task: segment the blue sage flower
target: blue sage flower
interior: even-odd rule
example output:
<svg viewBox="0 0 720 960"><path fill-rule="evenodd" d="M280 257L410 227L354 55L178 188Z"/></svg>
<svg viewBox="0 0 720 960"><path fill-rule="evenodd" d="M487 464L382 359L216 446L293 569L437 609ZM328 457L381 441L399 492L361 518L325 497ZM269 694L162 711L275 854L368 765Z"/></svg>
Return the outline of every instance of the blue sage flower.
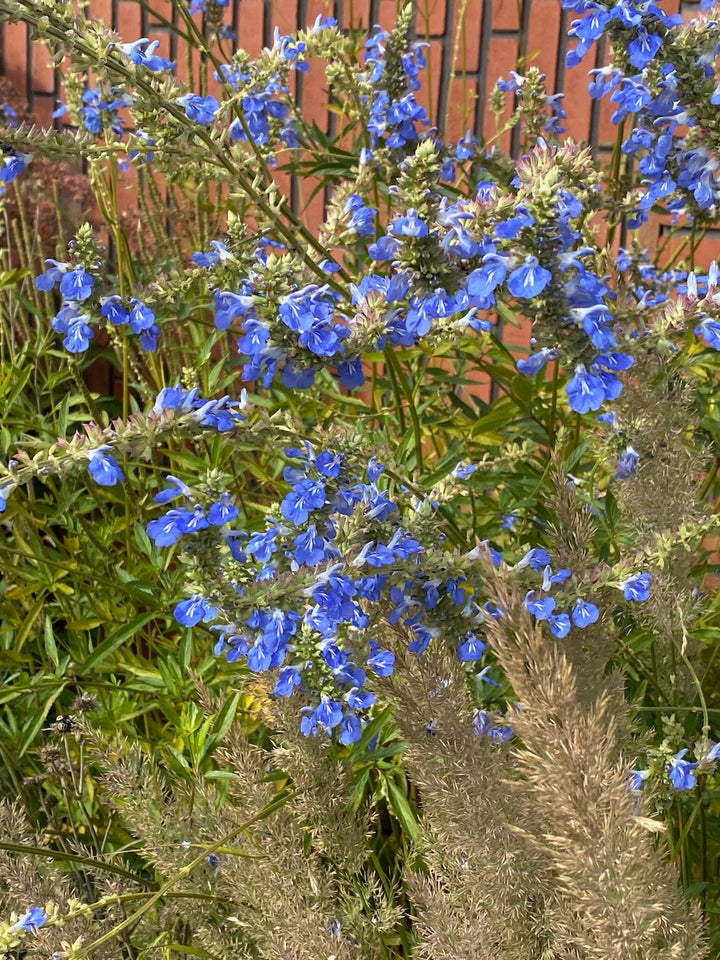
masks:
<svg viewBox="0 0 720 960"><path fill-rule="evenodd" d="M583 364L578 364L575 370L575 375L568 383L565 388L567 393L571 409L581 414L600 408L605 400L605 390L602 379L588 372Z"/></svg>
<svg viewBox="0 0 720 960"><path fill-rule="evenodd" d="M199 594L195 594L188 599L180 602L176 606L174 612L175 617L178 622L185 626L190 627L194 626L201 622L209 622L213 620L217 617L217 608L210 603L206 598Z"/></svg>
<svg viewBox="0 0 720 960"><path fill-rule="evenodd" d="M67 300L82 301L90 297L95 283L95 279L87 273L82 265L78 265L73 269L64 273L60 285L60 292Z"/></svg>
<svg viewBox="0 0 720 960"><path fill-rule="evenodd" d="M524 264L513 271L508 279L507 284L509 291L516 297L530 299L541 293L552 279L552 273L540 265L538 259L532 255L525 258Z"/></svg>
<svg viewBox="0 0 720 960"><path fill-rule="evenodd" d="M535 591L529 591L524 600L524 605L529 612L536 617L537 620L548 620L551 616L557 603L553 597L539 598L535 598Z"/></svg>
<svg viewBox="0 0 720 960"><path fill-rule="evenodd" d="M598 621L599 615L599 609L595 605L579 597L572 611L572 621L577 627L582 629Z"/></svg>
<svg viewBox="0 0 720 960"><path fill-rule="evenodd" d="M21 917L13 926L12 929L15 930L23 929L29 932L35 932L47 922L47 917L43 908L39 907L33 907Z"/></svg>
<svg viewBox="0 0 720 960"><path fill-rule="evenodd" d="M219 104L217 99L212 95L204 97L194 94L187 94L177 100L179 104L184 107L187 117L191 120L201 125L209 125L213 123L219 109Z"/></svg>
<svg viewBox="0 0 720 960"><path fill-rule="evenodd" d="M124 479L124 474L121 468L115 459L104 451L111 449L110 445L103 445L93 450L88 452L89 461L88 468L90 473L98 484L104 486L113 486Z"/></svg>
<svg viewBox="0 0 720 960"><path fill-rule="evenodd" d="M651 576L648 572L645 572L631 576L620 584L626 600L632 600L638 602L643 602L649 599L652 580Z"/></svg>
<svg viewBox="0 0 720 960"><path fill-rule="evenodd" d="M146 38L142 38L130 43L120 45L123 52L129 55L133 63L139 66L144 66L149 70L155 72L160 72L166 70L175 70L175 63L160 56L155 53L159 46L159 41L157 40L151 42Z"/></svg>
<svg viewBox="0 0 720 960"><path fill-rule="evenodd" d="M688 790L694 787L696 783L696 777L694 771L699 765L697 762L690 762L683 759L688 752L687 748L679 751L671 760L669 769L671 782L679 790Z"/></svg>

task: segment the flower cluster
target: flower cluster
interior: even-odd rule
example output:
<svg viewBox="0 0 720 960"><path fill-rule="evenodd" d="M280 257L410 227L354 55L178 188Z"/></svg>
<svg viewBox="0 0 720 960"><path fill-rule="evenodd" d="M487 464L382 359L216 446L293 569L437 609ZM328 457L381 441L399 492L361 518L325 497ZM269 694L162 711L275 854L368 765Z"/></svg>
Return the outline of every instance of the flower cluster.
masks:
<svg viewBox="0 0 720 960"><path fill-rule="evenodd" d="M420 88L419 72L427 66L423 51L424 43L408 43L408 30L404 10L393 32L388 32L376 25L365 45L365 62L369 70L367 79L373 90L367 129L372 136L372 147L382 143L390 149L405 150L419 139L419 128L431 124L424 108L416 102L415 94Z"/></svg>
<svg viewBox="0 0 720 960"><path fill-rule="evenodd" d="M101 298L96 293L97 272L101 266L97 261L89 265L82 262L71 263L48 259L46 263L48 269L34 280L38 290L51 291L59 284L59 291L63 299L62 307L52 320L52 328L63 337L63 345L70 353L80 353L87 350L95 333L91 324L112 328L127 326L136 335L143 350L152 351L156 349L160 332L153 310L135 296L124 300L116 294Z"/></svg>
<svg viewBox="0 0 720 960"><path fill-rule="evenodd" d="M6 186L13 182L18 176L22 175L32 159L31 155L21 153L12 149L5 149L3 153L3 161L0 167L0 197L4 191ZM8 103L0 100L0 123L6 127L13 128L18 126L17 114L13 107Z"/></svg>
<svg viewBox="0 0 720 960"><path fill-rule="evenodd" d="M457 658L485 676L491 661L480 667L488 649L483 626L488 617L501 618L504 612L492 598L479 596L475 585L484 563L503 564L503 554L488 546L458 555L438 539L432 492L425 501L403 494L393 496L383 482L384 468L373 458L365 465L349 450L317 451L307 441L304 448L287 448L285 454L292 462L283 473L291 490L269 514L264 529L249 532L231 526L240 515L229 492L212 485L191 488L174 475L154 499L159 503L182 501L148 524L147 533L160 548L180 544L190 569L191 595L175 607L176 620L188 628L204 622L220 634L215 649L232 663L244 657L253 672L281 669L274 688L275 696L288 696L298 690L308 702L302 726L305 733L337 729L341 743L355 742L362 734L364 712L375 700L367 689L368 669L381 677L392 672L393 654L376 639L384 621L407 637L408 650L420 656L435 637L454 648ZM599 608L571 588L571 570L552 571L550 553L533 547L511 568L517 577L542 573L541 588L527 592L524 606L558 638L565 638L573 627L583 629L600 618ZM643 601L649 597L651 577L640 572L616 584L626 600ZM558 612L551 589L562 583L566 602L575 594L570 613ZM459 482L473 473L461 467L455 473Z"/></svg>

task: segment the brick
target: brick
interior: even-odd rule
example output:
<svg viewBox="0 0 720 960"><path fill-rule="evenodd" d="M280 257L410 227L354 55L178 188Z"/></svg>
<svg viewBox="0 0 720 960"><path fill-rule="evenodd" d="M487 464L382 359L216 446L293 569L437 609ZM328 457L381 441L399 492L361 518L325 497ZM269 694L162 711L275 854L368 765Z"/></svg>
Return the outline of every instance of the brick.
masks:
<svg viewBox="0 0 720 960"><path fill-rule="evenodd" d="M307 22L300 25L302 29L312 26L318 17L334 17L334 4L329 0L309 0L307 12Z"/></svg>
<svg viewBox="0 0 720 960"><path fill-rule="evenodd" d="M474 406L473 398L478 398L489 404L491 397L491 381L488 375L475 369L470 369L464 374L469 383L463 387L461 398L471 406Z"/></svg>
<svg viewBox="0 0 720 960"><path fill-rule="evenodd" d="M327 82L322 64L313 64L309 72L302 74L302 117L309 122L315 122L323 129L327 129Z"/></svg>
<svg viewBox="0 0 720 960"><path fill-rule="evenodd" d="M298 15L297 4L291 0L283 0L283 2L273 4L272 22L271 24L272 28L279 27L282 34L294 33L298 27Z"/></svg>
<svg viewBox="0 0 720 960"><path fill-rule="evenodd" d="M324 218L324 194L322 188L311 198L313 192L320 182L315 178L299 178L298 186L300 203L299 203L300 218L313 235L317 235L319 227Z"/></svg>
<svg viewBox="0 0 720 960"><path fill-rule="evenodd" d="M25 103L27 66L26 49L27 27L21 23L9 23L4 25L5 33L5 51L6 61L3 65L3 75L14 88L19 101L14 105L19 113Z"/></svg>
<svg viewBox="0 0 720 960"><path fill-rule="evenodd" d="M415 95L418 102L425 107L430 117L434 116L437 110L442 69L442 61L443 53L441 45L437 42L431 42L430 48L425 50L427 62L427 69L420 75L422 87Z"/></svg>
<svg viewBox="0 0 720 960"><path fill-rule="evenodd" d="M526 49L526 62L538 68L546 75L548 93L553 94L555 90L557 55L561 17L561 6L554 0L536 0L532 3Z"/></svg>
<svg viewBox="0 0 720 960"><path fill-rule="evenodd" d="M457 77L452 80L448 102L448 121L445 133L446 138L456 144L460 137L464 136L468 129L474 130L478 96L477 89L478 85L475 80Z"/></svg>
<svg viewBox="0 0 720 960"><path fill-rule="evenodd" d="M124 42L131 42L141 37L142 21L142 9L139 3L134 0L120 0L118 7L118 22L117 31Z"/></svg>
<svg viewBox="0 0 720 960"><path fill-rule="evenodd" d="M493 37L489 45L488 58L486 100L484 104L479 104L479 109L483 110L483 135L488 139L494 137L497 131L495 119L489 107L488 99L498 80L503 75L507 78L508 72L516 62L518 53L516 40L509 37ZM508 131L501 139L500 144L504 150L510 150L510 135ZM512 97L508 95L506 103L505 119L509 118L512 112Z"/></svg>
<svg viewBox="0 0 720 960"><path fill-rule="evenodd" d="M598 126L597 145L612 147L616 140L618 129L617 125L612 122L611 117L616 108L616 104L610 102L609 97L604 97L600 103L600 121ZM588 112L592 108L588 106Z"/></svg>
<svg viewBox="0 0 720 960"><path fill-rule="evenodd" d="M105 23L108 27L112 27L112 0L93 0L92 5L92 13L93 19L100 20Z"/></svg>
<svg viewBox="0 0 720 960"><path fill-rule="evenodd" d="M33 105L33 120L40 128L47 129L51 128L53 124L52 114L55 108L55 100L53 96L35 95Z"/></svg>
<svg viewBox="0 0 720 960"><path fill-rule="evenodd" d="M238 16L238 28L239 44L252 57L258 56L264 45L263 35L264 31L264 8L262 0L243 0L239 7Z"/></svg>
<svg viewBox="0 0 720 960"><path fill-rule="evenodd" d="M446 13L446 0L422 0L417 6L416 21L416 30L419 40L431 37L442 37L445 31Z"/></svg>
<svg viewBox="0 0 720 960"><path fill-rule="evenodd" d="M370 0L349 0L344 5L343 19L342 24L345 28L361 26L367 30L371 26L370 22L371 18L371 5Z"/></svg>
<svg viewBox="0 0 720 960"><path fill-rule="evenodd" d="M588 142L590 137L590 108L591 100L587 88L587 70L582 65L566 73L564 88L565 97L564 106L569 118L562 123L566 130L566 135L578 141Z"/></svg>
<svg viewBox="0 0 720 960"><path fill-rule="evenodd" d="M378 17L377 21L386 31L391 31L397 23L397 5L396 0L380 0Z"/></svg>
<svg viewBox="0 0 720 960"><path fill-rule="evenodd" d="M520 25L518 15L518 5L516 0L494 0L493 6L492 25L492 30L518 30Z"/></svg>

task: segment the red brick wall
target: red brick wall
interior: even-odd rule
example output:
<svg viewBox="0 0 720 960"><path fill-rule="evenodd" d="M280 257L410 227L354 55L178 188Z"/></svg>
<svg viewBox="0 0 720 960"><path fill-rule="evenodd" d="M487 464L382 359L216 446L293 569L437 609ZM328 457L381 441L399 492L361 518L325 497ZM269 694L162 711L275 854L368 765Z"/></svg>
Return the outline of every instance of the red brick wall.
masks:
<svg viewBox="0 0 720 960"><path fill-rule="evenodd" d="M515 67L520 57L538 66L547 74L549 91L564 90L569 114L568 135L607 147L614 136L607 106L592 105L586 92L585 65L566 74L564 63L570 17L556 0L417 0L416 27L417 37L430 42L428 78L423 95L441 129L453 140L470 128L487 136L494 134L494 122L487 107L487 97L497 78ZM237 30L240 45L253 54L270 43L275 24L286 33L311 24L318 14L337 16L344 24L393 26L398 5L394 0L233 0L226 18ZM0 25L0 75L10 80L41 126L49 123L59 89L42 48L29 42L24 24ZM145 35L162 41L161 52L177 60L181 77L186 71L186 55L171 32L146 12L136 0L91 0L91 10L129 41ZM680 0L665 0L663 6L670 12L697 6L697 1L681 4ZM172 21L172 5L166 0L154 0L155 9ZM310 107L318 91L308 77L305 94Z"/></svg>
<svg viewBox="0 0 720 960"><path fill-rule="evenodd" d="M468 129L488 138L495 134L495 123L488 107L488 96L500 75L505 76L521 61L538 66L547 76L548 92L565 91L567 136L591 143L599 156L610 152L617 132L610 121L611 104L591 101L587 92L587 70L602 64L605 50L602 41L579 69L564 70L571 16L562 10L560 0L416 0L416 37L429 42L428 66L421 98L442 133L455 142ZM318 15L335 16L346 26L378 23L389 29L395 22L398 0L231 0L226 17L238 34L240 45L253 55L271 43L275 24L285 33L310 25ZM49 126L56 99L60 96L59 80L49 67L43 46L32 44L23 24L0 25L0 76L7 78L40 126ZM93 13L130 41L143 36L161 40L160 53L177 61L179 76L187 77L187 54L172 31L143 10L138 0L90 0ZM327 126L332 122L324 107L320 71L301 76L299 92L306 115ZM657 219L643 229L642 243L654 249L670 222ZM664 0L663 7L669 12L693 13L699 1ZM157 12L177 23L177 14L168 0L150 0ZM697 254L700 263L717 252L717 238L707 237ZM308 223L318 223L323 211L320 193L305 214ZM295 184L292 201L300 209L311 189ZM507 341L527 340L527 331L506 330ZM502 148L515 152L519 146L508 132L502 139ZM668 246L670 257L683 240L681 235ZM193 69L197 76L199 55L195 53Z"/></svg>

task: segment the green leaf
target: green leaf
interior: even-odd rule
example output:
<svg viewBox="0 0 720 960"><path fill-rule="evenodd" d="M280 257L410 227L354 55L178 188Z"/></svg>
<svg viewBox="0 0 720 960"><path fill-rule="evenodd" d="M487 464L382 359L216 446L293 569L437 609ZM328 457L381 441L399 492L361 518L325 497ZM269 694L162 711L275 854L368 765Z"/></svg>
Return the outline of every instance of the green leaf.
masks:
<svg viewBox="0 0 720 960"><path fill-rule="evenodd" d="M419 832L417 820L404 793L400 790L393 780L388 777L385 781L385 785L387 790L389 803L392 811L403 828L413 842L417 842L419 836Z"/></svg>
<svg viewBox="0 0 720 960"><path fill-rule="evenodd" d="M57 646L55 640L52 621L50 615L46 614L45 618L44 639L44 646L46 653L56 670L59 663L59 658Z"/></svg>
<svg viewBox="0 0 720 960"><path fill-rule="evenodd" d="M46 720L47 715L55 701L66 685L64 683L59 685L51 691L50 695L42 706L33 716L28 725L24 728L18 752L18 756L23 756L30 746L31 746Z"/></svg>
<svg viewBox="0 0 720 960"><path fill-rule="evenodd" d="M14 649L16 653L21 650L33 627L35 622L43 608L45 604L45 596L43 593L34 603L18 630L15 639Z"/></svg>
<svg viewBox="0 0 720 960"><path fill-rule="evenodd" d="M137 616L99 644L82 665L80 669L80 673L87 673L95 667L136 633L136 632L157 616L155 612L147 612Z"/></svg>

